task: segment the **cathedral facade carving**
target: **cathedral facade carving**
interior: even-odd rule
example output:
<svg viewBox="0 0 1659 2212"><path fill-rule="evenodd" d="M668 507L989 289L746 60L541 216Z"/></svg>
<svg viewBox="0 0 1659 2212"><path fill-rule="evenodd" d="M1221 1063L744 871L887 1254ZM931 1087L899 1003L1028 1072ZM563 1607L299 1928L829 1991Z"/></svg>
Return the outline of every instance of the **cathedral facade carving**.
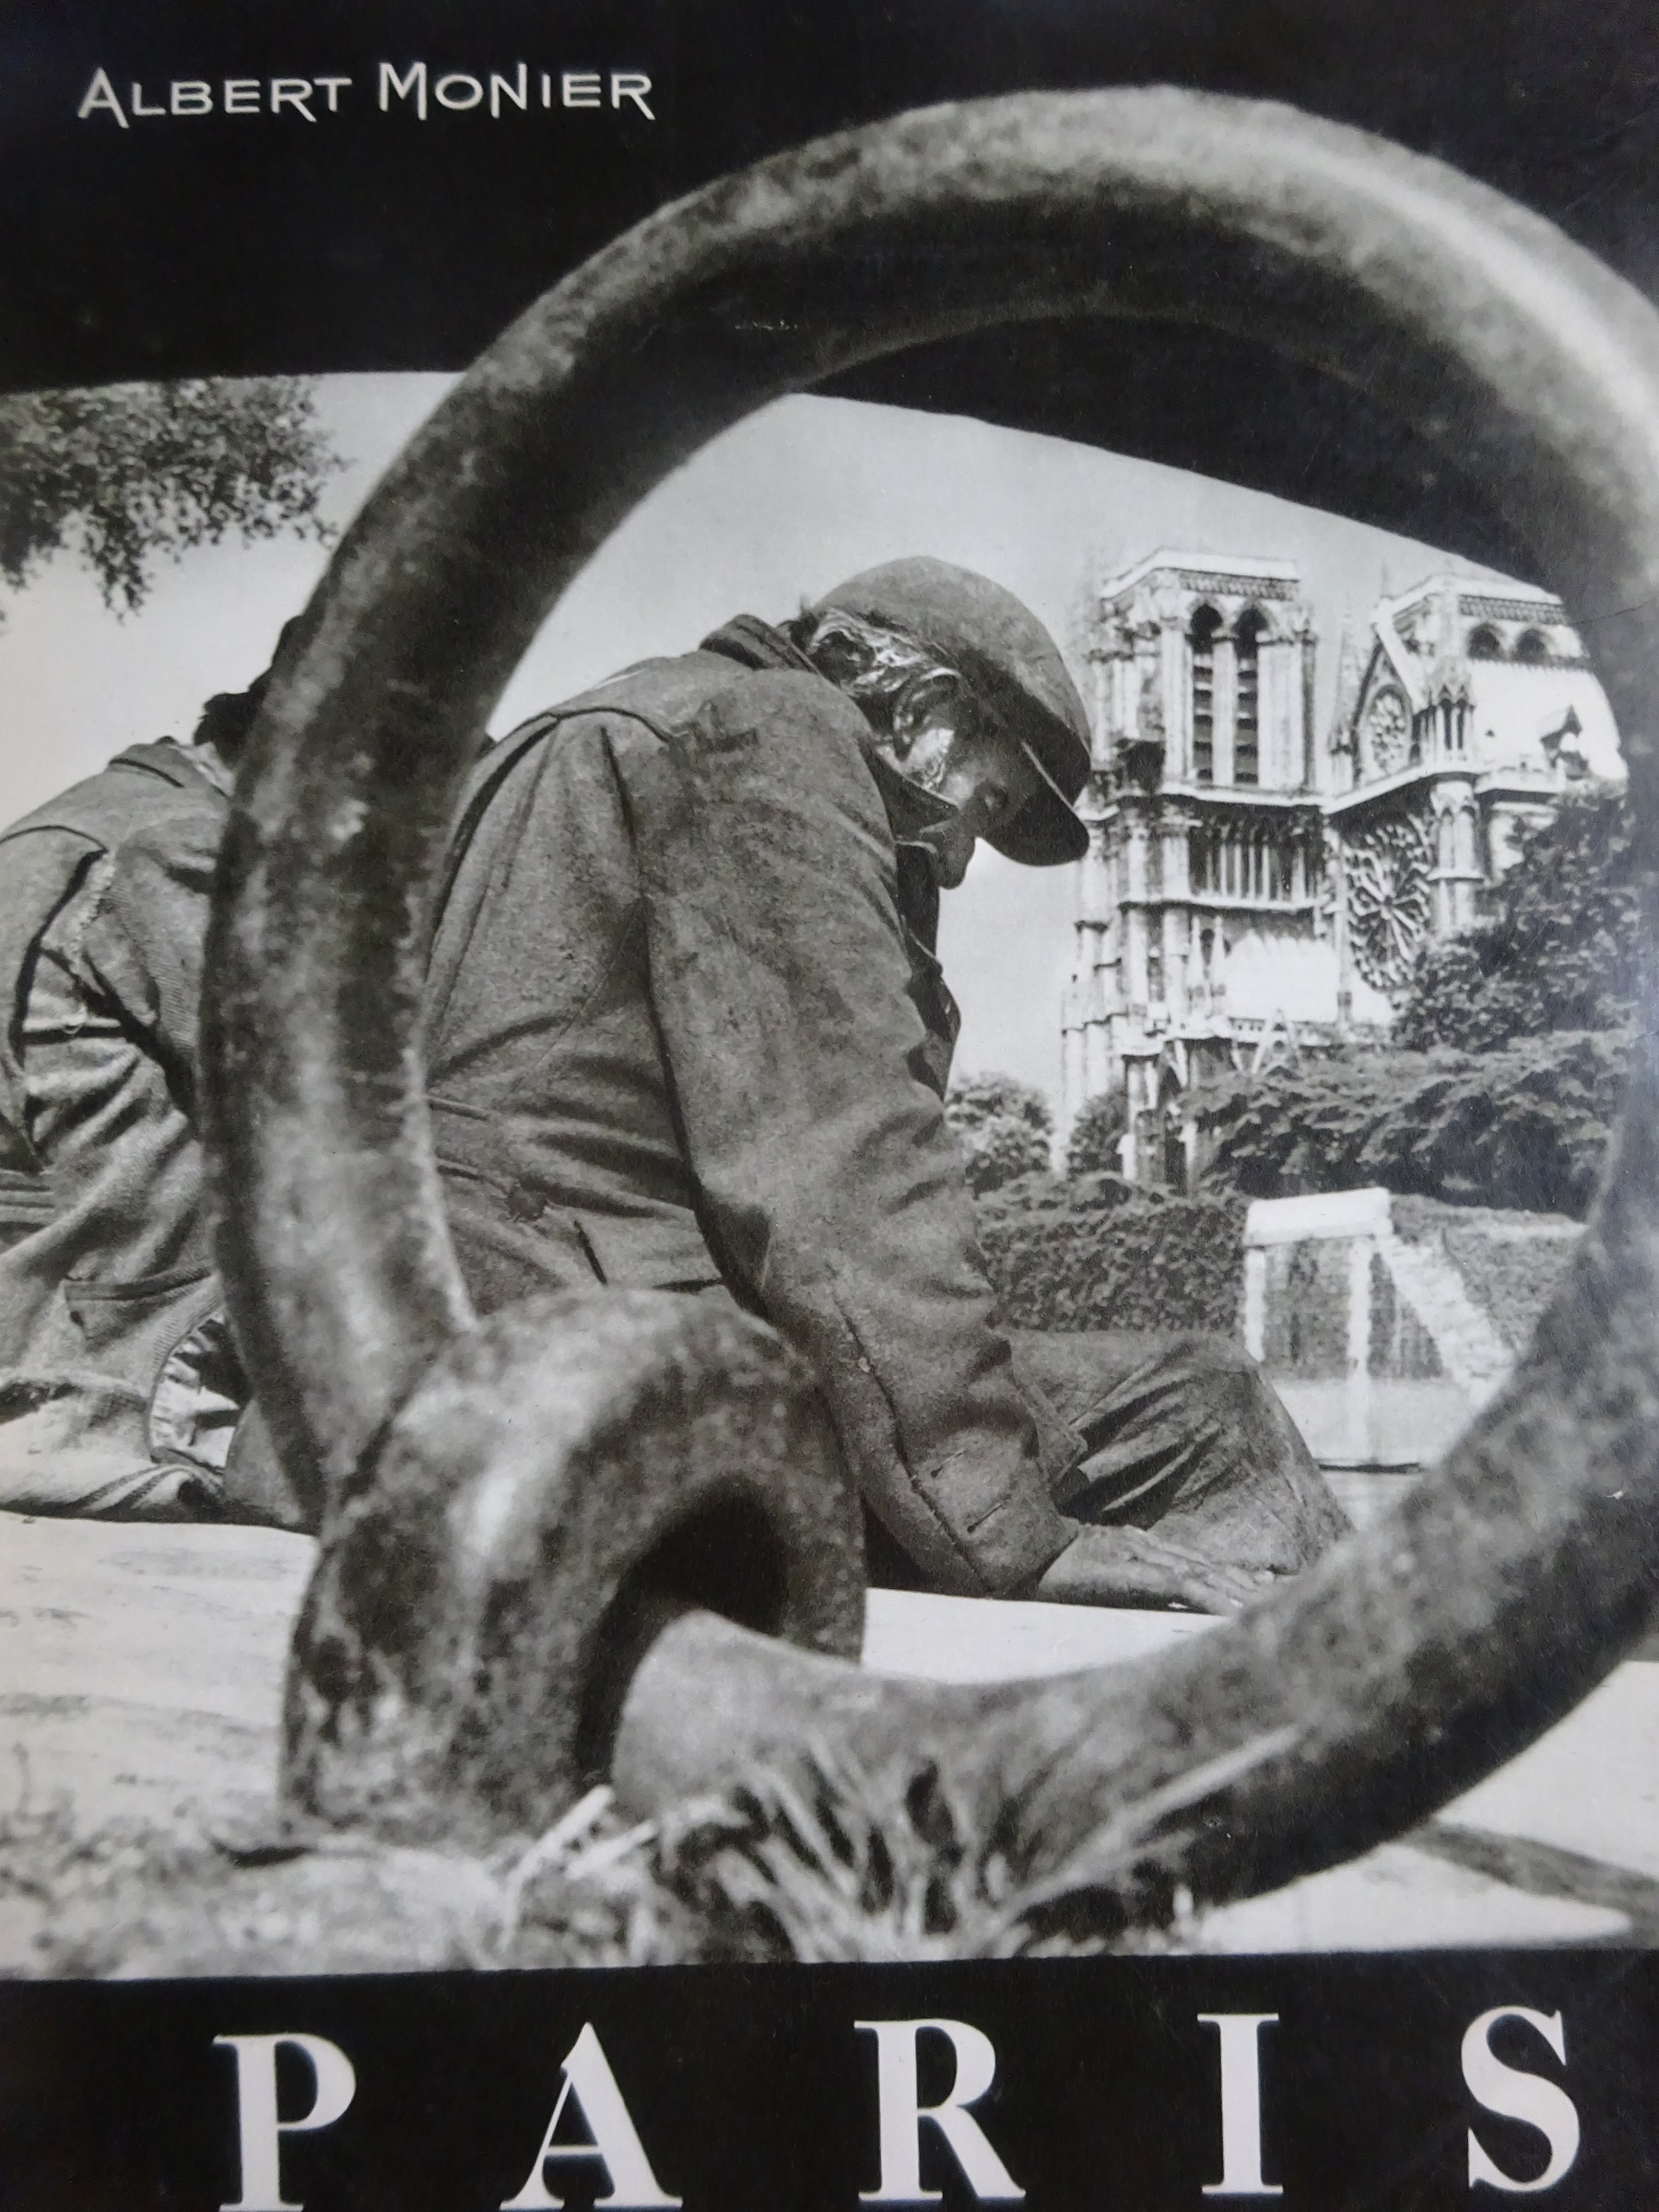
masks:
<svg viewBox="0 0 1659 2212"><path fill-rule="evenodd" d="M1288 1043L1314 1045L1386 1030L1421 945L1472 923L1478 893L1512 863L1520 827L1547 816L1565 783L1617 759L1608 707L1559 602L1544 592L1438 574L1373 607L1364 640L1342 639L1333 712L1317 736L1315 629L1297 569L1285 561L1158 552L1107 581L1091 601L1085 639L1095 767L1084 799L1091 846L1079 868L1075 959L1063 1010L1063 1128L1088 1100L1115 1093L1124 1106L1124 1171L1141 1182L1183 1185L1195 1163L1194 1106L1205 1085Z"/></svg>

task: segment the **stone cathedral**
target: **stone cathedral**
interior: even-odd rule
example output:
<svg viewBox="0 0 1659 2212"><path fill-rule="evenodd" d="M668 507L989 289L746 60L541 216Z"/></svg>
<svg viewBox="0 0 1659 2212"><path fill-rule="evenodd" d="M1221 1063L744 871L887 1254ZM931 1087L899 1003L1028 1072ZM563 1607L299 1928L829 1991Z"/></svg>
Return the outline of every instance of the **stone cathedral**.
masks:
<svg viewBox="0 0 1659 2212"><path fill-rule="evenodd" d="M1092 598L1084 638L1095 770L1078 809L1089 818L1091 850L1080 865L1075 961L1063 1008L1063 1131L1087 1100L1116 1092L1127 1110L1123 1170L1134 1181L1183 1187L1194 1165L1196 1093L1224 1072L1262 1063L1276 1052L1385 1031L1418 947L1475 919L1477 893L1510 865L1519 827L1547 817L1564 784L1617 758L1611 712L1559 601L1539 589L1438 574L1375 606L1366 636L1341 640L1334 713L1317 727L1314 628L1295 566L1268 559L1158 552L1105 582Z"/></svg>

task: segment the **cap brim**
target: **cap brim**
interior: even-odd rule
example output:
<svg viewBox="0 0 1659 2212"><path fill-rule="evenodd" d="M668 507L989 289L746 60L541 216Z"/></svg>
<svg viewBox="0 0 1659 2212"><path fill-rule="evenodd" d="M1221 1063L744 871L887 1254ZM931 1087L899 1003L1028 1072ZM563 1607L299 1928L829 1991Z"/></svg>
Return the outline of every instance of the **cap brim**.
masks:
<svg viewBox="0 0 1659 2212"><path fill-rule="evenodd" d="M1089 839L1087 827L1031 743L1020 740L1020 749L1039 779L1039 790L1001 830L989 833L986 841L1006 856L1023 865L1056 865L1082 859L1088 850Z"/></svg>

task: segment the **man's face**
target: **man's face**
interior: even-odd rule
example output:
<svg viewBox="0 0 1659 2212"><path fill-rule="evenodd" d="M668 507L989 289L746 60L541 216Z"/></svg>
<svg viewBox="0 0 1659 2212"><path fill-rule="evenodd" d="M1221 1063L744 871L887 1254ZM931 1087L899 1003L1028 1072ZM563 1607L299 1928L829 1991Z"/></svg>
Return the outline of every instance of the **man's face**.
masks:
<svg viewBox="0 0 1659 2212"><path fill-rule="evenodd" d="M890 736L877 742L877 748L897 771L953 809L949 818L917 833L935 852L938 879L945 888L961 882L977 840L1019 811L1038 789L1038 776L1021 747L988 717L959 678L942 673L917 678L906 688L893 713Z"/></svg>

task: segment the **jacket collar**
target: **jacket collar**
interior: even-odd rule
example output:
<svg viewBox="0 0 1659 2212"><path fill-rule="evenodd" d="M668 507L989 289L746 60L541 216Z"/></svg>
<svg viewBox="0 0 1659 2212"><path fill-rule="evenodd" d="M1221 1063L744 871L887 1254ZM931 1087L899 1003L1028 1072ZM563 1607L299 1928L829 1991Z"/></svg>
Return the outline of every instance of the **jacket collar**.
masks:
<svg viewBox="0 0 1659 2212"><path fill-rule="evenodd" d="M718 653L751 668L774 671L786 670L818 676L819 671L782 631L753 616L740 613L702 640L699 650Z"/></svg>
<svg viewBox="0 0 1659 2212"><path fill-rule="evenodd" d="M179 789L187 789L198 782L205 782L222 795L229 796L234 782L233 772L222 762L211 746L184 746L170 735L125 749L112 759L108 767L132 770L157 776Z"/></svg>

